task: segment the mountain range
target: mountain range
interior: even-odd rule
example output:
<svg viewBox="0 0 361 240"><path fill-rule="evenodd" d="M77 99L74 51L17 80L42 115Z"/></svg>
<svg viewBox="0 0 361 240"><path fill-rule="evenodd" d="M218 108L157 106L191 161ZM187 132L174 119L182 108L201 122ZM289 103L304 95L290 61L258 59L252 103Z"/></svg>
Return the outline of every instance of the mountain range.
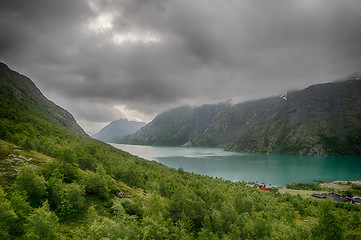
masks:
<svg viewBox="0 0 361 240"><path fill-rule="evenodd" d="M116 142L119 138L129 134L137 132L139 129L146 125L146 123L142 122L133 121L129 121L126 119L121 119L113 121L99 131L99 132L92 136L94 138L100 140L104 142Z"/></svg>
<svg viewBox="0 0 361 240"><path fill-rule="evenodd" d="M224 103L197 107L184 106L161 113L152 121L133 135L127 136L117 142L122 143L149 145L182 146L211 147L220 147L230 151L258 153L309 155L361 155L361 83L359 75L353 75L340 81L313 85L299 91L291 91L284 95L232 105Z"/></svg>

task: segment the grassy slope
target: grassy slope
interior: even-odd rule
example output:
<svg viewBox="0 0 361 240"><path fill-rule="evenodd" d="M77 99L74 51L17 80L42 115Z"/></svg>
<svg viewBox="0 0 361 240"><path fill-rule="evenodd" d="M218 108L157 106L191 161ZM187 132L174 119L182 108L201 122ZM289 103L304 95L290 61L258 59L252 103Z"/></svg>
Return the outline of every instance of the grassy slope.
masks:
<svg viewBox="0 0 361 240"><path fill-rule="evenodd" d="M14 183L17 174L21 167L27 164L38 165L54 160L50 157L32 150L25 150L15 145L5 141L0 140L0 186L4 188L4 189L8 189L10 185Z"/></svg>

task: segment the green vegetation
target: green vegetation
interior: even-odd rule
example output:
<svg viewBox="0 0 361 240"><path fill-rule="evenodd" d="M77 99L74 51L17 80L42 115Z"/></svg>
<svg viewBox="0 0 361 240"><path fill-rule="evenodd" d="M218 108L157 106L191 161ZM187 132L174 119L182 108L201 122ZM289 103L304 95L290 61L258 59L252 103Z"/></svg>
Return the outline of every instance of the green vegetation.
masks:
<svg viewBox="0 0 361 240"><path fill-rule="evenodd" d="M348 191L351 193L347 195L357 196L361 196L361 185L359 184L351 184L351 189Z"/></svg>
<svg viewBox="0 0 361 240"><path fill-rule="evenodd" d="M331 130L323 131L327 133L321 133L318 135L321 143L327 151L331 152L334 155L339 155L343 156L348 155L359 155L360 151L361 137L361 129L355 128L354 128L352 133L349 133L341 138L337 135L339 134L337 130L329 131Z"/></svg>
<svg viewBox="0 0 361 240"><path fill-rule="evenodd" d="M110 164L118 163L123 167L114 169L107 167L112 150L103 160L94 171L77 168L78 177L71 182L65 182L60 170L64 160L55 159L39 164L35 167L26 163L19 168L19 174L6 193L0 189L2 238L7 239L21 238L32 239L62 239L99 239L103 238L116 239L122 238L135 239L209 239L261 239L266 238L291 239L308 239L319 238L324 228L330 228L329 217L334 217L332 232L341 239L359 235L361 211L359 206L307 199L287 194L269 193L246 187L244 183L235 183L189 173L179 170L172 169L128 155L117 157ZM19 190L25 176L40 190L46 186L46 192L35 196L29 195L28 190ZM140 175L142 180L138 183L141 187L127 187L133 181L131 171ZM123 191L123 198L116 197L115 192ZM107 145L98 143L99 150ZM114 149L114 153L125 154L119 150Z"/></svg>
<svg viewBox="0 0 361 240"><path fill-rule="evenodd" d="M291 184L287 184L286 187L290 189L301 190L308 190L319 191L324 189L320 186L320 183L293 183Z"/></svg>
<svg viewBox="0 0 361 240"><path fill-rule="evenodd" d="M307 199L287 194L270 193L246 187L244 183L226 181L185 172L181 169L171 169L155 162L143 160L68 128L40 105L11 85L3 73L0 77L1 88L0 117L1 140L0 145L1 176L0 199L0 239L7 239L313 239L317 238L330 239L357 239L361 234L361 210L360 206Z"/></svg>

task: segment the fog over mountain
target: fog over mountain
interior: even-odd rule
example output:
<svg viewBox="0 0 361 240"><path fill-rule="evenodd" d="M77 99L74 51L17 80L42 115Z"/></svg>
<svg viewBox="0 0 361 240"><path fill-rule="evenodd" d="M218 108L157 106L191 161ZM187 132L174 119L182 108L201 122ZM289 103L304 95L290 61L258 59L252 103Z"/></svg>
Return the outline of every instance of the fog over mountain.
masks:
<svg viewBox="0 0 361 240"><path fill-rule="evenodd" d="M330 83L312 85L300 91L293 91L281 96L273 97L232 105L226 103L216 104L209 104L198 107L183 106L161 113L148 124L134 134L120 138L115 142L141 145L199 147L220 147L232 151L274 154L309 155L350 155L361 156L361 76L353 75L342 81Z"/></svg>
<svg viewBox="0 0 361 240"><path fill-rule="evenodd" d="M187 104L192 105L210 104L230 100L234 103L278 95L292 89L302 89L312 84L337 80L347 75L361 70L361 46L359 42L361 35L361 0L289 0L227 1L156 0L152 1L134 0L113 1L109 0L66 0L62 1L48 0L23 1L17 0L3 0L0 4L0 61L30 77L45 95L59 105L69 110L87 132L96 132L113 120L123 118L148 122L159 113L171 108Z"/></svg>

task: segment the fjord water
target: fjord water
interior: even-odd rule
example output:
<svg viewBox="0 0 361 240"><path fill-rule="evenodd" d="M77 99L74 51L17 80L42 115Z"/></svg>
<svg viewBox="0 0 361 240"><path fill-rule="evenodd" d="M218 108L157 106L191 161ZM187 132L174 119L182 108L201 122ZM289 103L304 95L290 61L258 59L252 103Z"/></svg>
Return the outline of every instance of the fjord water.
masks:
<svg viewBox="0 0 361 240"><path fill-rule="evenodd" d="M260 182L275 185L284 185L294 182L312 182L316 180L330 181L335 180L361 180L361 157L328 157L277 155L252 154L228 152L218 148L192 148L170 147L160 147L117 144L112 144L113 146L143 158L156 161L172 168L182 168L186 171L204 175L216 177L234 181L245 181Z"/></svg>

